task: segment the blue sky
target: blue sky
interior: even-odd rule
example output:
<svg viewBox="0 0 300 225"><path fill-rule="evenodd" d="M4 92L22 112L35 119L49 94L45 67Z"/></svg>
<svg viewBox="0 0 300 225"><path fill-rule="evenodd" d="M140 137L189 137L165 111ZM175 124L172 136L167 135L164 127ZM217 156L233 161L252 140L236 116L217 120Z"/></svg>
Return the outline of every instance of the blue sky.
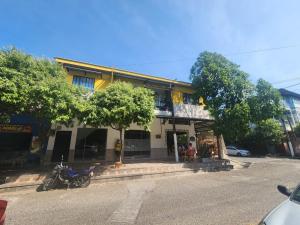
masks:
<svg viewBox="0 0 300 225"><path fill-rule="evenodd" d="M300 82L300 1L254 0L250 1L242 0L115 0L108 1L94 0L50 0L25 0L0 0L0 47L14 46L36 56L43 56L51 58L57 56L108 66L113 66L129 70L186 81L188 81L190 69L199 53L206 50L221 53L234 62L240 65L242 69L250 74L250 78L254 82L261 77L273 83L277 87L286 87ZM300 84L289 89L300 93ZM288 79L290 82L281 82Z"/></svg>

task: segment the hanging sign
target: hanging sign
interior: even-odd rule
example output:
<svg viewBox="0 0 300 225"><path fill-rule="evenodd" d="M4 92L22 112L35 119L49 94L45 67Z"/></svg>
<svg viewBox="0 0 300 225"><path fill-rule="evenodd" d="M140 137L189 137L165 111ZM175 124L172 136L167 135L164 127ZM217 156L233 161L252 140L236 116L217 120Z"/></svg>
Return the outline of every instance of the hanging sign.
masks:
<svg viewBox="0 0 300 225"><path fill-rule="evenodd" d="M32 130L31 126L27 125L18 125L4 124L0 124L0 133L31 133L32 131Z"/></svg>

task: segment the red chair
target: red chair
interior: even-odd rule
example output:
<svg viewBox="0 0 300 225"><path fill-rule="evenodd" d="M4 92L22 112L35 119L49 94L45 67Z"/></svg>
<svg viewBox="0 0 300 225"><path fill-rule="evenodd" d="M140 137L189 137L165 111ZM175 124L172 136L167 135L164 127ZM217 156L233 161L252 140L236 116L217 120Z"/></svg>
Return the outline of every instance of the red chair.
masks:
<svg viewBox="0 0 300 225"><path fill-rule="evenodd" d="M5 221L5 217L6 217L5 213L7 206L7 201L3 200L0 200L0 225L4 225Z"/></svg>

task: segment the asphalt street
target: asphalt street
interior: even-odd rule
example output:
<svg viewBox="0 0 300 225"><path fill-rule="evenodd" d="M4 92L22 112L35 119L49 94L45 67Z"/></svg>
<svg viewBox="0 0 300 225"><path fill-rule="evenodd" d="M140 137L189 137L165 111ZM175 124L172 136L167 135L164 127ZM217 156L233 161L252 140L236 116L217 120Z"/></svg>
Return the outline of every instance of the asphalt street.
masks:
<svg viewBox="0 0 300 225"><path fill-rule="evenodd" d="M286 198L275 189L279 183L293 187L300 181L300 160L263 158L258 159L252 158L243 158L243 162L252 162L249 168L222 172L198 173L187 175L117 182L102 184L93 184L84 189L58 190L43 192L37 192L30 190L6 193L0 194L0 199L7 199L9 203L6 225L59 225L122 224L163 224L168 225L173 224L238 225L248 225L257 224L264 215L279 203ZM240 160L236 156L233 160Z"/></svg>

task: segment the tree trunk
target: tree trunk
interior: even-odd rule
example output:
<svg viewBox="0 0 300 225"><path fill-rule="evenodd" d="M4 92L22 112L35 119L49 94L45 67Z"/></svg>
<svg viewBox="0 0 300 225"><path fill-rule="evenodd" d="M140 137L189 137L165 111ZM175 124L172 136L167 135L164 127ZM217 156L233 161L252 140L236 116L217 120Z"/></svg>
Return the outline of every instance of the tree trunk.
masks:
<svg viewBox="0 0 300 225"><path fill-rule="evenodd" d="M222 145L220 142L220 140L221 136L219 135L217 135L217 141L218 155L218 159L222 159L222 155L221 151Z"/></svg>
<svg viewBox="0 0 300 225"><path fill-rule="evenodd" d="M120 133L120 138L121 148L119 156L119 162L122 163L122 158L123 144L123 134L122 136L123 132L123 130L121 127L119 131Z"/></svg>

